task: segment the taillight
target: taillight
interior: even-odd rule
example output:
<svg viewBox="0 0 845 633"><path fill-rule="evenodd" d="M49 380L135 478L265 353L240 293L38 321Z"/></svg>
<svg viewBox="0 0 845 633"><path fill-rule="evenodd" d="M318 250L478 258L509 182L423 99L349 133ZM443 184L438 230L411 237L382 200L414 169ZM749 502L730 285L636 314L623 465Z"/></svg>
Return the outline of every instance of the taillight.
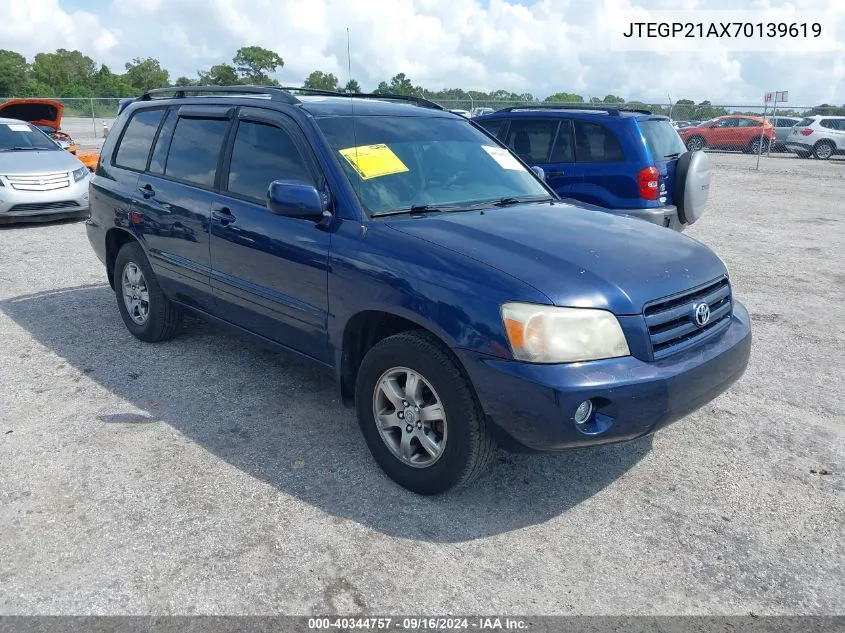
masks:
<svg viewBox="0 0 845 633"><path fill-rule="evenodd" d="M800 130L801 135L806 136L808 136L812 134L814 130L807 128Z"/></svg>
<svg viewBox="0 0 845 633"><path fill-rule="evenodd" d="M653 166L649 166L638 172L637 179L640 197L645 200L654 200L658 199L659 193L659 171Z"/></svg>

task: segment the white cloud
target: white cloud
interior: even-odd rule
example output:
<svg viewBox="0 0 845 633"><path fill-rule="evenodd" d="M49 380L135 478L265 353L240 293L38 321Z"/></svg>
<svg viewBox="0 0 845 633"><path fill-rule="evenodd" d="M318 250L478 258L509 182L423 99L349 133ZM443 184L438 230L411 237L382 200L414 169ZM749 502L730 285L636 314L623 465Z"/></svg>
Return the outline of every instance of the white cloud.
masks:
<svg viewBox="0 0 845 633"><path fill-rule="evenodd" d="M403 71L416 83L433 88L504 89L543 95L563 91L598 97L611 92L632 99L663 100L667 97L739 103L759 102L764 90L790 90L791 102L802 105L826 102L845 103L845 44L835 52L807 54L790 51L767 53L738 53L714 48L704 53L622 53L610 51L610 28L619 28L612 18L633 10L774 8L794 7L796 11L825 10L825 29L837 28L839 40L845 39L845 1L837 0L525 0L330 0L117 0L86 11L74 10L80 0L0 0L0 40L3 46L26 54L74 47L117 69L134 56L156 56L173 76L190 75L215 63L229 62L238 47L254 44L274 49L286 60L278 79L298 85L311 70L320 69L347 79L346 28L351 32L353 76L367 89Z"/></svg>

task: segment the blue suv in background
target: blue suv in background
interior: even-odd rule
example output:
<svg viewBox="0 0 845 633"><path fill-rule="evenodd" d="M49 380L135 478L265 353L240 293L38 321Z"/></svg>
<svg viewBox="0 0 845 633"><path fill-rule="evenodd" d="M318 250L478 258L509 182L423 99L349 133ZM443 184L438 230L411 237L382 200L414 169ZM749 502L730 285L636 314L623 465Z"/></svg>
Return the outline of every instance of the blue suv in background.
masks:
<svg viewBox="0 0 845 633"><path fill-rule="evenodd" d="M477 117L472 120L503 142L527 164L541 168L548 183L559 196L598 206L618 214L630 215L680 231L697 221L704 212L709 194L710 170L708 156L701 152L688 152L668 117L652 115L650 111L626 109L622 107L556 106L536 104L504 108L493 113Z"/></svg>
<svg viewBox="0 0 845 633"><path fill-rule="evenodd" d="M702 406L727 388L746 371L751 342L749 314L735 297L725 264L703 243L653 224L564 202L521 160L469 120L420 98L248 86L153 89L126 106L106 139L90 187L91 216L85 228L94 251L102 262L125 327L137 338L154 344L178 335L183 313L195 314L313 362L335 375L341 401L355 408L362 434L374 459L393 480L418 493L435 494L475 479L493 459L497 443L514 450L555 450L630 440L653 432ZM343 432L342 421L316 415L310 422L329 438ZM276 389L281 400L290 397L283 385L255 384L250 389Z"/></svg>

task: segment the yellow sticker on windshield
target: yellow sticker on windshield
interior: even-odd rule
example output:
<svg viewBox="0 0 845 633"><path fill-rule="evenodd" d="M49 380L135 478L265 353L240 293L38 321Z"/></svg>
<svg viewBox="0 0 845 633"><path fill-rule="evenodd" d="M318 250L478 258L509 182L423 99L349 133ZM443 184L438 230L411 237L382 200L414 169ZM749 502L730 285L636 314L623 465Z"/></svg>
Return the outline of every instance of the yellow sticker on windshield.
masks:
<svg viewBox="0 0 845 633"><path fill-rule="evenodd" d="M386 144L375 144L344 149L339 152L352 166L364 180L409 171L409 169Z"/></svg>

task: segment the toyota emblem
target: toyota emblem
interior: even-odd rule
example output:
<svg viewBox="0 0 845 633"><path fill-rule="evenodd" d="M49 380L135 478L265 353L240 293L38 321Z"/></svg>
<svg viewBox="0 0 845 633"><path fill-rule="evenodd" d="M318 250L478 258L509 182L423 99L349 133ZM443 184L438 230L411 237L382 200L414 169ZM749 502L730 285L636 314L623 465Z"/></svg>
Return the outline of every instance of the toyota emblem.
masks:
<svg viewBox="0 0 845 633"><path fill-rule="evenodd" d="M696 324L700 327L705 326L709 322L710 316L710 309L708 303L701 303L694 306L694 316Z"/></svg>

